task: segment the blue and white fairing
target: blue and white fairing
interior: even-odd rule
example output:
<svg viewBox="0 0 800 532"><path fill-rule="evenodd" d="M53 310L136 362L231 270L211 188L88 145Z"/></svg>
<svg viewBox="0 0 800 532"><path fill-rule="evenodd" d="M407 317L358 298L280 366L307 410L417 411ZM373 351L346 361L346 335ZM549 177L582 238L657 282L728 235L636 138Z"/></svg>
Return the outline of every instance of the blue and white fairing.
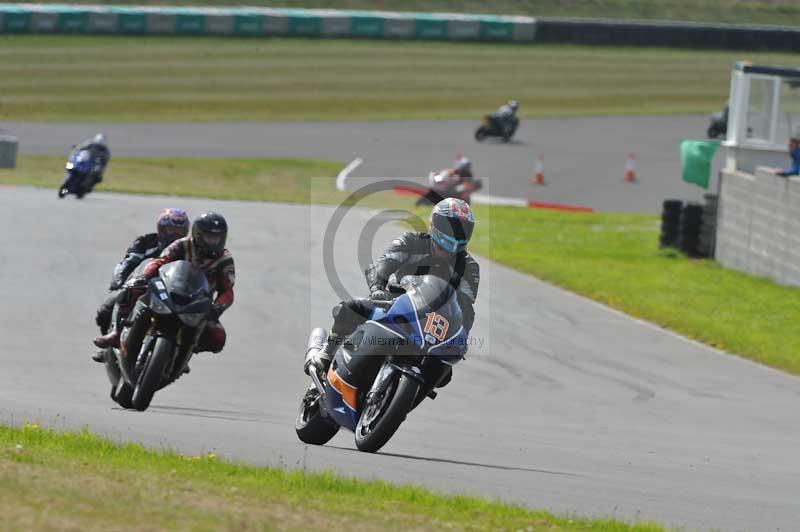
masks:
<svg viewBox="0 0 800 532"><path fill-rule="evenodd" d="M468 331L464 329L461 309L458 303L455 290L448 282L438 277L428 275L424 276L406 276L401 284L406 290L405 294L397 298L389 310L376 309L369 320L390 330L418 347L421 353L437 356L443 362L450 364L462 359L467 350Z"/></svg>
<svg viewBox="0 0 800 532"><path fill-rule="evenodd" d="M90 150L80 150L78 151L73 151L70 155L66 167L67 170L71 170L78 173L85 173L91 170L94 165Z"/></svg>
<svg viewBox="0 0 800 532"><path fill-rule="evenodd" d="M368 321L351 336L357 346L351 351L342 348L336 355L337 364L329 370L326 400L326 408L333 420L342 427L354 431L361 414L361 407L358 403L361 390L357 381L358 371L352 372L356 365L367 365L384 360L383 365L373 369L378 373L370 384L373 391L385 384L395 371L403 371L395 362L385 362L386 355L424 355L432 357L445 364L452 365L462 359L467 349L467 331L464 330L461 311L455 292L448 282L433 276L409 276L401 283L407 292L395 300L389 310L375 309Z"/></svg>

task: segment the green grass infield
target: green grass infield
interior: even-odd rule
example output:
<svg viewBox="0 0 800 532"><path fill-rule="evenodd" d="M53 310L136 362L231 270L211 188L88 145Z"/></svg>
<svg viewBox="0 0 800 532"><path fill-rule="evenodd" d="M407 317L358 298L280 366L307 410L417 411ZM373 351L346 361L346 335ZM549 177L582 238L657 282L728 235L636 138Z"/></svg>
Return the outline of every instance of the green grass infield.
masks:
<svg viewBox="0 0 800 532"><path fill-rule="evenodd" d="M0 121L152 122L250 120L369 120L478 118L511 98L519 100L522 117L594 115L650 115L709 113L720 109L728 96L731 65L737 60L748 59L757 63L795 65L798 55L615 47L336 40L70 36L0 36Z"/></svg>
<svg viewBox="0 0 800 532"><path fill-rule="evenodd" d="M617 520L592 520L575 517L561 517L496 501L460 496L445 496L417 486L397 486L384 482L362 481L330 473L310 473L244 465L220 460L212 451L192 457L169 451L153 451L136 444L117 444L84 431L58 433L29 423L20 429L0 425L0 508L3 530L442 530L529 530L618 532L629 531L652 532L664 530L656 524L630 525Z"/></svg>

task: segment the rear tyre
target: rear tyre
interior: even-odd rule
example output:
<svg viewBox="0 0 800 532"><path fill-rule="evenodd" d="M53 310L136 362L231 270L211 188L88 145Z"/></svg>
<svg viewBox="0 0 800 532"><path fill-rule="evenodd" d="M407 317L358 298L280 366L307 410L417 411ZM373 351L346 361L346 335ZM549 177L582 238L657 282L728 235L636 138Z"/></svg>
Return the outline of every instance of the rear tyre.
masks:
<svg viewBox="0 0 800 532"><path fill-rule="evenodd" d="M132 386L127 383L124 379L120 379L116 387L111 387L111 398L118 404L125 409L129 409L133 408L132 398L134 390Z"/></svg>
<svg viewBox="0 0 800 532"><path fill-rule="evenodd" d="M313 388L307 391L300 405L295 424L296 433L299 439L305 443L313 445L323 445L329 441L338 432L339 427L329 420L325 419L319 410L319 401L321 398L317 390Z"/></svg>
<svg viewBox="0 0 800 532"><path fill-rule="evenodd" d="M419 389L419 382L406 375L400 375L399 379L394 379L382 396L374 398L374 403L366 405L363 411L355 430L355 444L360 451L374 453L387 443L405 419L407 414L412 408Z"/></svg>
<svg viewBox="0 0 800 532"><path fill-rule="evenodd" d="M171 357L173 346L172 342L168 338L160 337L156 339L153 350L146 363L144 368L138 378L136 386L133 393L132 401L134 408L140 411L144 411L148 408L155 393L160 387L163 375Z"/></svg>
<svg viewBox="0 0 800 532"><path fill-rule="evenodd" d="M103 351L105 369L113 389L122 378L121 371L117 362L116 357L111 348L108 348Z"/></svg>

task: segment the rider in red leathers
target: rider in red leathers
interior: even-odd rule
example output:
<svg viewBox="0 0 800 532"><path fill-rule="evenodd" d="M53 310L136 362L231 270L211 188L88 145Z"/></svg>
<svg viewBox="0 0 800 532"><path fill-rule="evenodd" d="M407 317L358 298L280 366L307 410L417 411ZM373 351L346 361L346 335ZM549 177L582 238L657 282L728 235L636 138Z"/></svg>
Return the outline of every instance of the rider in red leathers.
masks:
<svg viewBox="0 0 800 532"><path fill-rule="evenodd" d="M207 212L196 219L192 225L191 235L177 240L165 249L159 258L153 260L145 267L142 276L132 282L132 299L138 299L150 279L156 276L162 265L178 260L187 260L198 266L206 275L212 294L217 293L205 328L201 335L195 348L196 352L207 351L218 353L223 349L226 342L226 332L218 318L232 305L234 298L235 269L233 257L225 247L228 227L224 217L214 212ZM131 320L131 326L122 347L124 353L137 352L146 331L147 319L147 307L140 310L138 306ZM110 345L120 346L119 334L114 339L107 335L96 340L97 347L106 347Z"/></svg>

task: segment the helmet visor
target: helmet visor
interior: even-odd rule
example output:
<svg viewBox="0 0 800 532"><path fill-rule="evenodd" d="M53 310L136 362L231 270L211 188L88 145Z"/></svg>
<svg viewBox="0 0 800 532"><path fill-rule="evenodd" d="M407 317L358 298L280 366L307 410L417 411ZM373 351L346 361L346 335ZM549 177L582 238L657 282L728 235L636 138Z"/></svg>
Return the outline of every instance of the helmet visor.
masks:
<svg viewBox="0 0 800 532"><path fill-rule="evenodd" d="M220 233L202 233L200 236L206 248L210 250L216 250L224 245L225 235Z"/></svg>
<svg viewBox="0 0 800 532"><path fill-rule="evenodd" d="M431 226L431 236L434 242L441 248L450 253L456 253L465 250L471 237L474 226L474 222L457 218L452 218L444 216L433 216Z"/></svg>

